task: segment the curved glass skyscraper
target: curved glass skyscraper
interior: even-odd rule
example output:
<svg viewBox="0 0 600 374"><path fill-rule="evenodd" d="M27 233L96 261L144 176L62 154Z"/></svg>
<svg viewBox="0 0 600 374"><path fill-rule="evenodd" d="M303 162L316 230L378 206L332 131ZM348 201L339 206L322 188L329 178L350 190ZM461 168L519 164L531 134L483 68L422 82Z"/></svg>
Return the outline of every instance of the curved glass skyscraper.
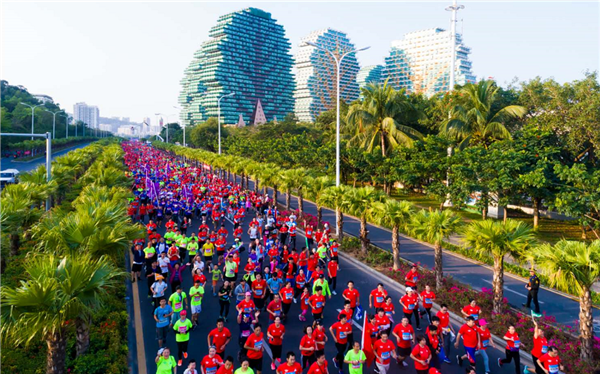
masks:
<svg viewBox="0 0 600 374"><path fill-rule="evenodd" d="M285 35L284 27L271 18L271 14L255 8L248 8L219 17L218 22L209 32L210 39L204 42L194 56L181 82L182 88L178 101L182 105L181 118L184 125L189 126L212 117L217 117L217 101L220 96L235 92L234 96L221 100L221 122L228 124L238 123L240 114L246 123L250 123L250 117L260 100L267 121L272 121L274 117L283 118L294 109L294 81L291 71L293 62L290 52L290 44Z"/></svg>
<svg viewBox="0 0 600 374"><path fill-rule="evenodd" d="M296 74L296 90L294 94L295 102L295 114L300 121L312 123L319 114L336 106L336 93L337 71L335 60L330 54L313 46L308 45L304 42L311 42L323 48L330 50L339 58L345 53L354 49L354 45L350 41L345 33L327 28L313 32L301 40L299 50L295 58ZM356 79L359 67L355 52L346 56L342 62L340 74L340 98L349 103L359 98L359 91Z"/></svg>

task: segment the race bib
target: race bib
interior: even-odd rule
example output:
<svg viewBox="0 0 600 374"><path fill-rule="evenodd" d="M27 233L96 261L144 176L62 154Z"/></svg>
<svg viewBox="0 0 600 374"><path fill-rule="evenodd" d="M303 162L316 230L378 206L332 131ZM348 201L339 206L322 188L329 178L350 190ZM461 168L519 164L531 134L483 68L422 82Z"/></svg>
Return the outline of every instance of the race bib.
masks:
<svg viewBox="0 0 600 374"><path fill-rule="evenodd" d="M407 309L412 310L415 308L415 304L408 304L408 305Z"/></svg>
<svg viewBox="0 0 600 374"><path fill-rule="evenodd" d="M416 276L413 277L413 282L417 283L416 282L418 281L418 277Z"/></svg>
<svg viewBox="0 0 600 374"><path fill-rule="evenodd" d="M257 289L253 292L255 292L255 295L259 296L262 295L263 291L262 289Z"/></svg>
<svg viewBox="0 0 600 374"><path fill-rule="evenodd" d="M359 369L361 368L361 364L360 363L356 364L353 363L352 366L353 369Z"/></svg>
<svg viewBox="0 0 600 374"><path fill-rule="evenodd" d="M292 294L290 293L286 293L285 296L286 300L288 300L292 299Z"/></svg>
<svg viewBox="0 0 600 374"><path fill-rule="evenodd" d="M206 373L208 374L212 374L216 373L217 369L217 367L210 367L206 368Z"/></svg>
<svg viewBox="0 0 600 374"><path fill-rule="evenodd" d="M384 297L378 296L376 298L376 302L378 303L382 303L384 301L383 298Z"/></svg>
<svg viewBox="0 0 600 374"><path fill-rule="evenodd" d="M202 296L201 298L201 296L196 296L198 295L194 296L194 301L197 302L201 301Z"/></svg>
<svg viewBox="0 0 600 374"><path fill-rule="evenodd" d="M547 345L543 345L541 351L542 354L546 354L548 351L548 347Z"/></svg>
<svg viewBox="0 0 600 374"><path fill-rule="evenodd" d="M549 373L558 373L559 371L559 365L557 364L553 365L549 365L548 369Z"/></svg>
<svg viewBox="0 0 600 374"><path fill-rule="evenodd" d="M255 342L254 347L255 348L261 349L263 344L262 341L263 340Z"/></svg>
<svg viewBox="0 0 600 374"><path fill-rule="evenodd" d="M471 316L475 319L473 320L478 320L478 314L471 314Z"/></svg>
<svg viewBox="0 0 600 374"><path fill-rule="evenodd" d="M515 349L519 349L520 345L520 340L516 340L515 342L514 340L514 347Z"/></svg>
<svg viewBox="0 0 600 374"><path fill-rule="evenodd" d="M482 346L484 347L488 347L489 345L489 340L487 339L482 341Z"/></svg>
<svg viewBox="0 0 600 374"><path fill-rule="evenodd" d="M411 340L411 334L406 332L403 332L402 335L402 339L405 341Z"/></svg>
<svg viewBox="0 0 600 374"><path fill-rule="evenodd" d="M279 310L275 310L277 311L274 311L275 316L279 316L281 313L281 311Z"/></svg>
<svg viewBox="0 0 600 374"><path fill-rule="evenodd" d="M341 331L339 334L339 339L346 339L347 335L345 332Z"/></svg>
<svg viewBox="0 0 600 374"><path fill-rule="evenodd" d="M323 307L323 302L317 302L316 304L316 308L318 309Z"/></svg>
<svg viewBox="0 0 600 374"><path fill-rule="evenodd" d="M241 336L246 338L250 336L251 332L250 330L246 330L248 331L243 331L241 332Z"/></svg>
<svg viewBox="0 0 600 374"><path fill-rule="evenodd" d="M178 331L181 333L186 333L187 331L187 326L179 326Z"/></svg>
<svg viewBox="0 0 600 374"><path fill-rule="evenodd" d="M390 354L389 350L388 352L382 352L381 356L383 360L385 360L389 359L390 355Z"/></svg>
<svg viewBox="0 0 600 374"><path fill-rule="evenodd" d="M181 309L182 307L182 302L176 302L175 305L175 309Z"/></svg>
<svg viewBox="0 0 600 374"><path fill-rule="evenodd" d="M431 298L425 298L425 303L429 305L433 303L432 302Z"/></svg>

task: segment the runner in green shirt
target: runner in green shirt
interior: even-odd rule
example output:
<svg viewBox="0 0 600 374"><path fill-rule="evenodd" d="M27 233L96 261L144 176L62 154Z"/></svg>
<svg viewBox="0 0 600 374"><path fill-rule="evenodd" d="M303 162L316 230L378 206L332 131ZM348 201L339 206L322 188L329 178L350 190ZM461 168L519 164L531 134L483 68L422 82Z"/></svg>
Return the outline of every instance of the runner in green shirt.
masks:
<svg viewBox="0 0 600 374"><path fill-rule="evenodd" d="M213 296L216 296L216 287L220 278L221 278L222 272L223 271L219 270L217 265L214 265L212 269L210 267L209 269L209 273L212 273L212 286Z"/></svg>
<svg viewBox="0 0 600 374"><path fill-rule="evenodd" d="M175 233L171 231L168 231L164 236L166 242L169 247L170 247L171 244L175 235Z"/></svg>
<svg viewBox="0 0 600 374"><path fill-rule="evenodd" d="M235 370L234 374L254 374L254 373L253 369L249 367L249 362L248 358L244 357L243 356L241 363L241 367L236 370Z"/></svg>
<svg viewBox="0 0 600 374"><path fill-rule="evenodd" d="M202 299L204 294L204 288L200 285L200 281L196 280L193 287L190 288L189 293L191 300L191 307L192 317L193 329L195 329L197 325L197 320L201 310Z"/></svg>
<svg viewBox="0 0 600 374"><path fill-rule="evenodd" d="M174 357L170 355L170 351L169 348L164 348L161 353L160 349L155 359L155 363L157 364L157 369L156 374L176 374L176 370L177 366Z"/></svg>
<svg viewBox="0 0 600 374"><path fill-rule="evenodd" d="M172 307L173 313L171 322L171 326L178 320L180 316L180 312L187 308L187 297L186 293L182 291L181 286L177 286L176 292L172 294L169 298L168 304Z"/></svg>
<svg viewBox="0 0 600 374"><path fill-rule="evenodd" d="M190 241L189 244L187 246L189 254L191 259L196 256L197 252L198 252L199 246L196 238L194 237L190 238L189 237Z"/></svg>
<svg viewBox="0 0 600 374"><path fill-rule="evenodd" d="M179 318L173 327L176 334L176 340L178 348L178 366L181 366L183 358L187 358L188 356L187 352L188 348L189 338L189 331L193 328L192 324L188 318L187 320L187 313L184 309L180 314L180 320Z"/></svg>
<svg viewBox="0 0 600 374"><path fill-rule="evenodd" d="M319 278L314 281L313 286L313 294L317 293L316 292L316 288L317 286L321 286L323 291L322 295L327 296L331 299L331 293L328 282L324 279L324 274L319 274Z"/></svg>
<svg viewBox="0 0 600 374"><path fill-rule="evenodd" d="M344 363L349 364L349 374L362 374L363 365L366 361L366 357L365 353L361 350L360 346L360 342L354 341L353 345L353 349L347 352L344 359Z"/></svg>

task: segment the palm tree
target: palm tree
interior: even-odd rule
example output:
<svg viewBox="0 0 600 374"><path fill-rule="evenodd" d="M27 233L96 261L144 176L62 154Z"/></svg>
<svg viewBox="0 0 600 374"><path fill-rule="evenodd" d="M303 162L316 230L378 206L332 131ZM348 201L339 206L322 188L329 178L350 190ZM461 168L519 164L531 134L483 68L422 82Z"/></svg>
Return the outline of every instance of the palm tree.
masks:
<svg viewBox="0 0 600 374"><path fill-rule="evenodd" d="M254 185L254 192L258 192L260 183L259 179L262 172L263 168L262 164L255 162L251 162L246 169L246 173L251 176L254 180L255 184Z"/></svg>
<svg viewBox="0 0 600 374"><path fill-rule="evenodd" d="M581 359L591 361L593 357L593 321L591 291L592 285L600 279L600 239L589 243L575 241L561 240L553 246L546 244L534 248L532 252L536 264L549 279L549 286L558 288L563 291L578 295L580 300L580 311L579 318L581 345Z"/></svg>
<svg viewBox="0 0 600 374"><path fill-rule="evenodd" d="M281 169L277 167L277 165L269 163L270 164L265 164L261 174L261 178L263 181L263 193L266 195L268 191L267 187L270 186L273 188L273 200L275 204L277 200L277 191L278 177Z"/></svg>
<svg viewBox="0 0 600 374"><path fill-rule="evenodd" d="M288 177L291 179L287 182L292 183L291 188L297 191L297 199L299 214L300 218L303 214L303 193L304 189L307 184L307 178L309 175L306 169L302 168L290 169Z"/></svg>
<svg viewBox="0 0 600 374"><path fill-rule="evenodd" d="M373 218L375 214L375 203L378 202L383 201L384 195L373 187L367 186L368 187L353 188L349 188L342 205L344 211L359 218L360 222L360 231L361 251L366 255L369 243L367 225L367 220Z"/></svg>
<svg viewBox="0 0 600 374"><path fill-rule="evenodd" d="M348 113L347 122L354 130L355 134L348 145L357 144L368 152L372 152L375 147L380 146L383 158L387 155L388 151L401 144L410 146L415 139L422 136L417 130L401 124L410 116L414 116L417 112L404 94L393 89L386 81L383 85L369 84L361 90L365 100L351 105Z"/></svg>
<svg viewBox="0 0 600 374"><path fill-rule="evenodd" d="M312 178L307 181L306 190L308 197L312 199L315 203L317 208L317 225L320 226L322 219L322 209L321 196L324 192L328 188L334 185L335 181L331 177L327 176L320 176L322 177Z"/></svg>
<svg viewBox="0 0 600 374"><path fill-rule="evenodd" d="M103 297L115 287L122 280L124 273L116 268L111 262L103 258L93 259L83 254L76 257L68 257L60 258L50 254L33 256L24 267L29 278L17 288L4 286L0 301L2 316L0 331L3 341L13 344L28 344L39 336L45 340L48 348L46 370L47 374L66 374L65 363L69 322L84 317L102 302Z"/></svg>
<svg viewBox="0 0 600 374"><path fill-rule="evenodd" d="M393 263L393 270L398 270L400 266L400 242L399 238L400 228L404 229L410 220L411 216L415 213L415 208L413 204L407 201L398 201L394 199L387 199L383 202L379 202L375 204L376 220L379 224L393 227L392 228L392 241Z"/></svg>
<svg viewBox="0 0 600 374"><path fill-rule="evenodd" d="M295 181L294 179L293 172L290 168L290 170L281 170L279 176L279 186L286 194L286 209L289 210L291 209L291 192L295 185Z"/></svg>
<svg viewBox="0 0 600 374"><path fill-rule="evenodd" d="M419 239L434 244L434 260L435 262L434 269L436 277L436 289L441 290L443 286L443 274L442 245L443 241L456 232L462 220L450 210L437 211L429 210L422 210L412 216L411 221L409 225L411 233Z"/></svg>
<svg viewBox="0 0 600 374"><path fill-rule="evenodd" d="M509 219L505 222L490 220L474 221L467 226L462 230L464 242L477 252L481 256L492 256L494 260L493 275L493 312L499 314L504 312L503 298L504 284L504 260L506 255L510 255L515 259L523 258L522 254L534 243L534 234L529 226L522 222Z"/></svg>
<svg viewBox="0 0 600 374"><path fill-rule="evenodd" d="M461 149L473 144L482 144L487 146L496 139L512 139L511 134L505 126L510 119L520 118L526 114L527 109L517 105L511 105L498 109L493 107L497 99L497 94L500 89L492 80L483 80L476 84L468 83L460 89L460 94L466 96L466 104L453 107L450 115L450 119L441 125L441 133L457 140Z"/></svg>
<svg viewBox="0 0 600 374"><path fill-rule="evenodd" d="M350 187L343 185L338 186L333 186L326 189L322 192L320 196L319 203L323 205L328 206L335 209L337 226L338 240L341 243L343 240L343 213L342 208Z"/></svg>

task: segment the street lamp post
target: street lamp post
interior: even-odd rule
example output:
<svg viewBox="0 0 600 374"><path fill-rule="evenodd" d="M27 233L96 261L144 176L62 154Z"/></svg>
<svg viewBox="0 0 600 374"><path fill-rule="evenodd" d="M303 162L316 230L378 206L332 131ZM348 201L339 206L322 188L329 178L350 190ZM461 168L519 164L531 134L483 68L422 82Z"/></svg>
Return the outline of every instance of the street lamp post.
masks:
<svg viewBox="0 0 600 374"><path fill-rule="evenodd" d="M68 139L68 132L69 118L68 114L63 114L65 117L66 134L66 139Z"/></svg>
<svg viewBox="0 0 600 374"><path fill-rule="evenodd" d="M221 155L221 130L220 111L220 103L221 99L235 95L235 91L231 93L226 95L224 95L218 98L218 154Z"/></svg>
<svg viewBox="0 0 600 374"><path fill-rule="evenodd" d="M32 135L31 140L34 140L33 133L34 135L34 114L35 108L42 106L44 105L42 104L41 104L33 106L32 105L21 102L19 102L23 105L30 107L32 111L32 116L31 129L31 133Z"/></svg>
<svg viewBox="0 0 600 374"><path fill-rule="evenodd" d="M59 111L53 112L49 110L44 110L47 112L51 113L53 116L53 124L52 139L56 139L55 129L56 115L57 114L61 113L63 111Z"/></svg>
<svg viewBox="0 0 600 374"><path fill-rule="evenodd" d="M453 0L453 5L445 8L446 11L452 11L451 24L451 61L450 68L449 87L449 91L453 91L455 84L455 76L456 54L456 33L457 11L465 8L464 5L457 5L457 0Z"/></svg>
<svg viewBox="0 0 600 374"><path fill-rule="evenodd" d="M349 51L345 53L338 59L334 52L328 49L322 47L318 45L313 42L307 41L306 44L328 53L332 56L336 64L336 82L336 151L336 186L340 186L340 78L341 64L343 60L347 55L365 50L371 47L366 47ZM336 235L340 236L339 235L338 228L337 222L336 223ZM336 216L336 221L337 221L337 214Z"/></svg>

